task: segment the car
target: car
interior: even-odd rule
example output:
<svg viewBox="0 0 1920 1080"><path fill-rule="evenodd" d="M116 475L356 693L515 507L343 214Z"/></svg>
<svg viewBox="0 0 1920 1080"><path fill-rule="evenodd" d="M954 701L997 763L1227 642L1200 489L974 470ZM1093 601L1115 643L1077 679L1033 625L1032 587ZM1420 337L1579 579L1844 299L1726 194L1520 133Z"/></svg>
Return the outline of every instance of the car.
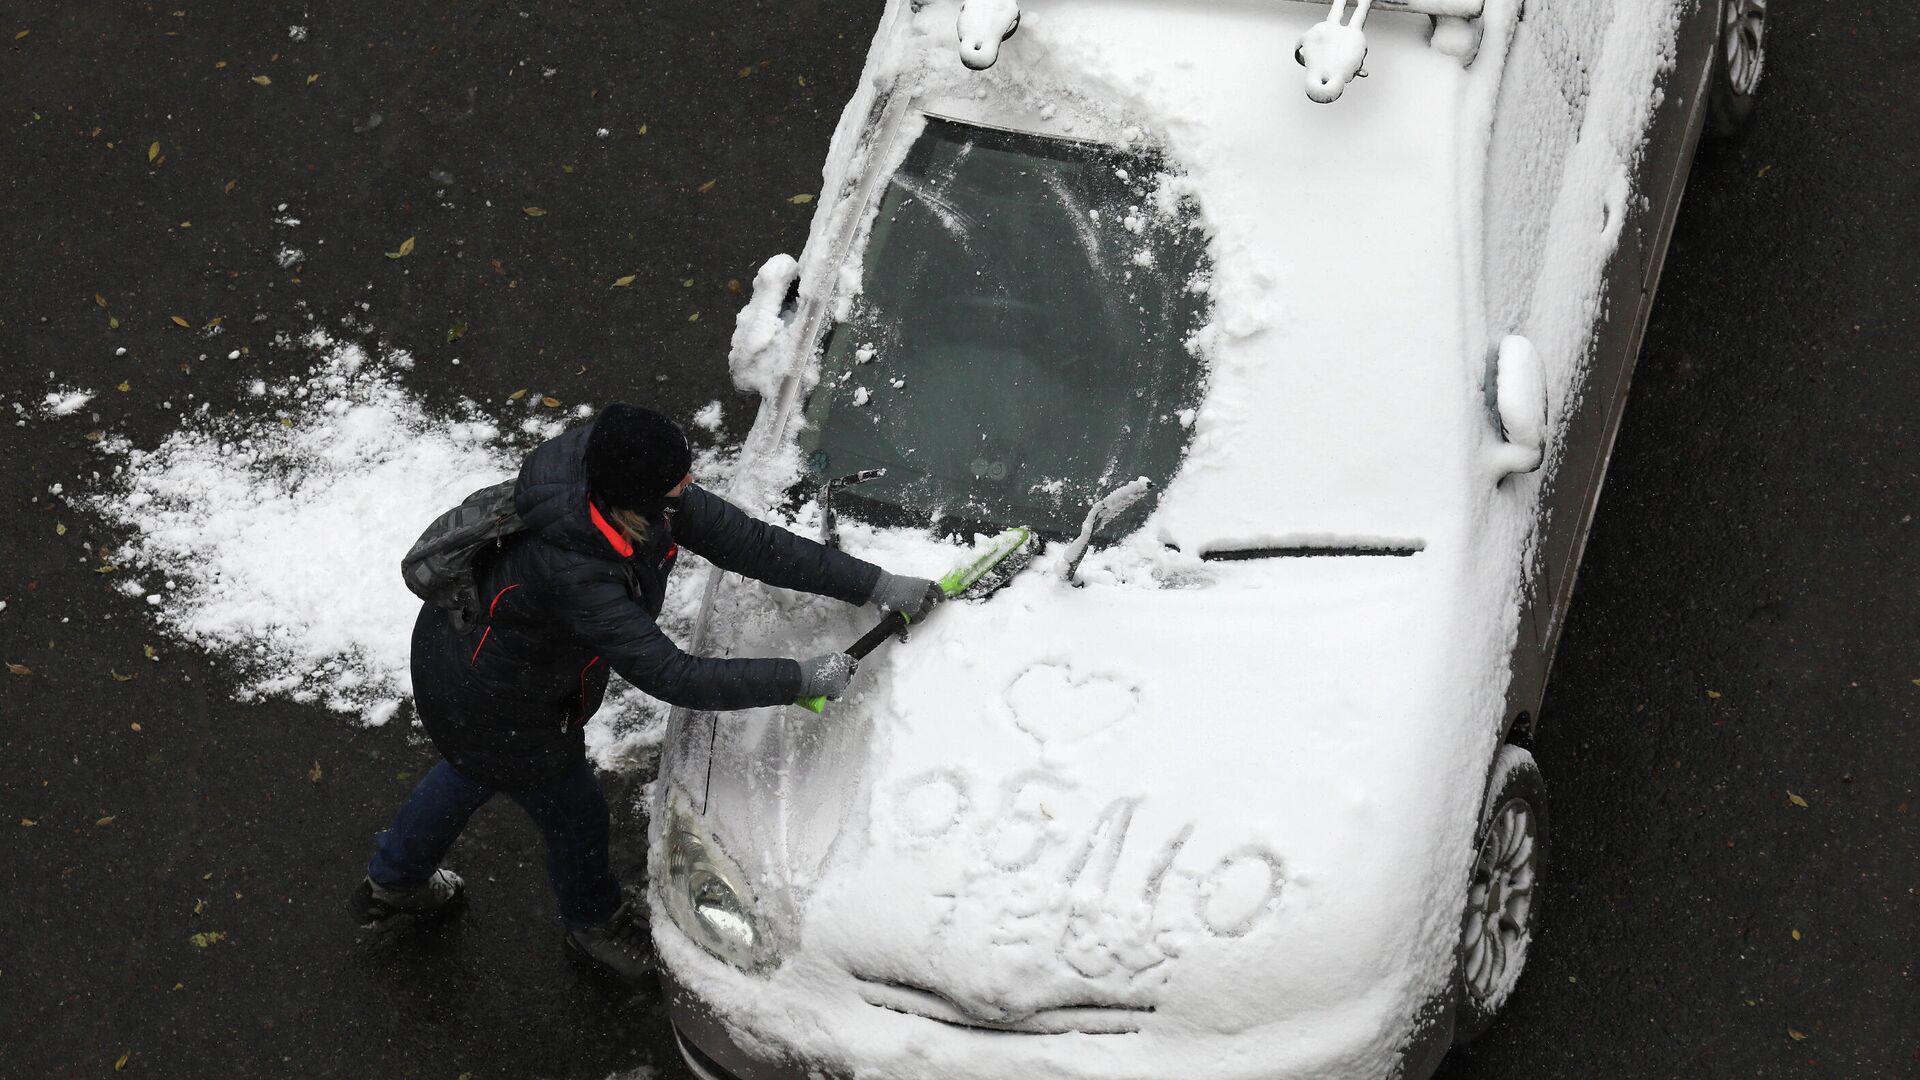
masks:
<svg viewBox="0 0 1920 1080"><path fill-rule="evenodd" d="M1730 133L1751 111L1765 52L1763 0L1333 0L1332 4L1066 0L892 0L832 143L806 248L763 265L733 335L733 376L762 401L726 487L737 502L897 571L936 576L1009 527L1032 531L1026 564L934 613L866 658L847 697L826 707L672 715L651 796L648 904L680 1050L706 1080L842 1077L1337 1078L1429 1076L1449 1047L1487 1029L1521 977L1547 883L1544 774L1523 746L1531 735L1693 152L1704 128ZM729 655L804 655L868 629L855 611L711 571L703 583L694 649Z"/></svg>

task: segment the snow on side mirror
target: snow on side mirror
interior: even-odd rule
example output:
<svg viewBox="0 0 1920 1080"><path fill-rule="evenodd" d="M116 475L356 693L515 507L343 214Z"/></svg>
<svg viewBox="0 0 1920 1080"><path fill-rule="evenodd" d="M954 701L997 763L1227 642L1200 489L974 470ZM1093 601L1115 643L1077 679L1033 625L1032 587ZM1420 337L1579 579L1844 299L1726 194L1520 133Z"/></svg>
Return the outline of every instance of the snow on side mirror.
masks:
<svg viewBox="0 0 1920 1080"><path fill-rule="evenodd" d="M798 281L798 263L791 255L779 254L767 260L756 273L749 301L736 316L736 325L730 341L729 364L736 385L770 396L774 385L783 373L778 362L780 350L774 348L791 320Z"/></svg>
<svg viewBox="0 0 1920 1080"><path fill-rule="evenodd" d="M957 21L960 60L971 70L986 70L997 61L1000 43L1012 36L1019 26L1021 14L1016 0L963 0Z"/></svg>
<svg viewBox="0 0 1920 1080"><path fill-rule="evenodd" d="M1360 75L1367 55L1367 43L1363 28L1373 0L1358 0L1351 17L1346 18L1350 0L1334 0L1327 19L1310 27L1302 36L1295 52L1296 61L1306 69L1306 93L1315 103L1330 103L1338 99L1350 81Z"/></svg>
<svg viewBox="0 0 1920 1080"><path fill-rule="evenodd" d="M1495 406L1504 444L1494 449L1493 466L1500 476L1537 471L1544 459L1547 434L1548 404L1543 367L1536 350L1526 337L1511 334L1500 343L1495 366Z"/></svg>

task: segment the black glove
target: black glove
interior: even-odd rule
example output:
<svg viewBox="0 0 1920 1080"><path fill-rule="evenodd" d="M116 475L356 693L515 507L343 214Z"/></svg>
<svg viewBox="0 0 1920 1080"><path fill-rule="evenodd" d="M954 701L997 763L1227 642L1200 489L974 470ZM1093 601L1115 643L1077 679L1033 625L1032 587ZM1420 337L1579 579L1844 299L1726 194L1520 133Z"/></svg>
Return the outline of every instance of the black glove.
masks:
<svg viewBox="0 0 1920 1080"><path fill-rule="evenodd" d="M885 612L899 611L911 621L918 621L934 605L945 599L945 594L937 583L927 579L894 575L883 570L868 601Z"/></svg>
<svg viewBox="0 0 1920 1080"><path fill-rule="evenodd" d="M837 699L845 692L857 667L858 661L847 653L832 653L797 661L801 669L803 684L800 697L806 698L823 696L830 699Z"/></svg>

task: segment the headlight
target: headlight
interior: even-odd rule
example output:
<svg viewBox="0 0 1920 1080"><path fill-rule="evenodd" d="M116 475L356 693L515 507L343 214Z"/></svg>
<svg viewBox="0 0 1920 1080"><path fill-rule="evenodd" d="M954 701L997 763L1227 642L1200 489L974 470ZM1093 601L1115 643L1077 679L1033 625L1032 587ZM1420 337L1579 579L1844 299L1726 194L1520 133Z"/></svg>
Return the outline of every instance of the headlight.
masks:
<svg viewBox="0 0 1920 1080"><path fill-rule="evenodd" d="M677 925L707 951L743 970L754 972L771 970L779 960L756 913L752 894L742 873L704 831L677 790L670 794L664 835L667 875L665 906Z"/></svg>

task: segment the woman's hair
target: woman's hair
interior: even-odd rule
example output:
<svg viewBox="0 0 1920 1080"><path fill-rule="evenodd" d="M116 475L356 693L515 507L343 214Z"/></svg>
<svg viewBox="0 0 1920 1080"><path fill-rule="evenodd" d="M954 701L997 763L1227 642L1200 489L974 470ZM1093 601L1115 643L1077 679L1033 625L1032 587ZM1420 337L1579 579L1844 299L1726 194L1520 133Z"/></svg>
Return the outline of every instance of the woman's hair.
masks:
<svg viewBox="0 0 1920 1080"><path fill-rule="evenodd" d="M622 508L610 508L608 515L613 524L626 534L629 540L636 543L646 540L649 527L647 517L639 511Z"/></svg>

